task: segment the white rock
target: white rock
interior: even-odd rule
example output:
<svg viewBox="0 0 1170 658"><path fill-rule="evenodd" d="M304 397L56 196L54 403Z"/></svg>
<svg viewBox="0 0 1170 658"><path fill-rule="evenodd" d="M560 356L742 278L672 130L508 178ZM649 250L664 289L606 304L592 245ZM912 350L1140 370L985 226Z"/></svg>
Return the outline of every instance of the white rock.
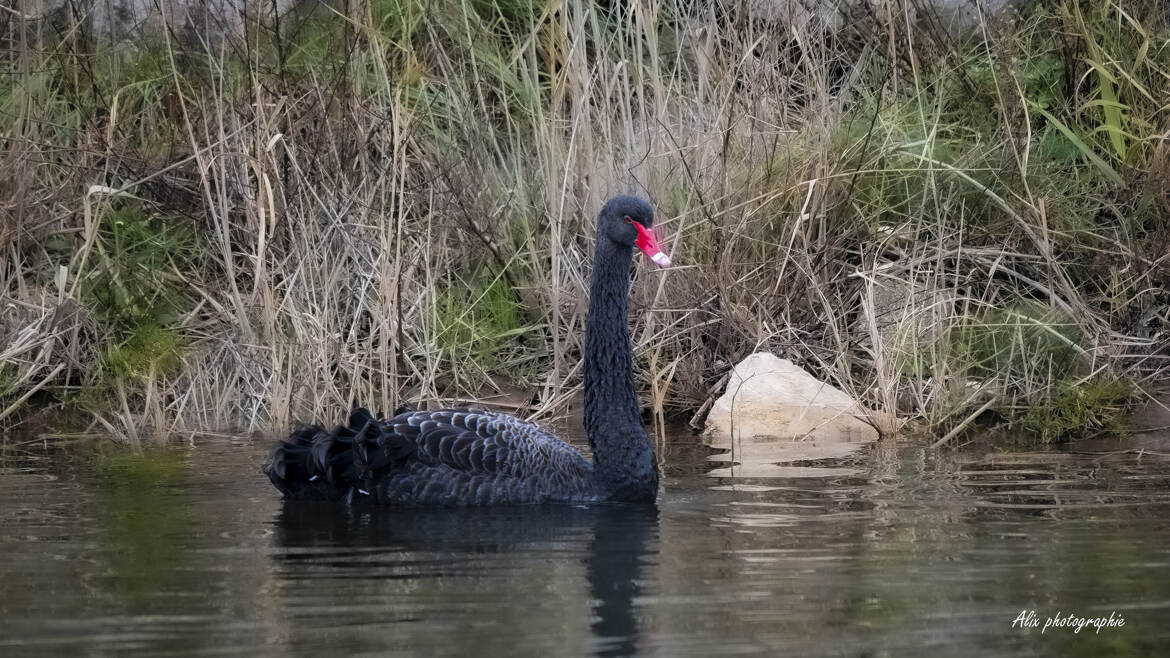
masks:
<svg viewBox="0 0 1170 658"><path fill-rule="evenodd" d="M865 411L849 395L830 385L820 381L792 362L764 352L749 355L734 368L724 393L714 404L707 418L705 432L706 442L715 447L730 447L733 432L737 441L767 441L812 437L818 440L863 443L878 439L877 431L862 420Z"/></svg>

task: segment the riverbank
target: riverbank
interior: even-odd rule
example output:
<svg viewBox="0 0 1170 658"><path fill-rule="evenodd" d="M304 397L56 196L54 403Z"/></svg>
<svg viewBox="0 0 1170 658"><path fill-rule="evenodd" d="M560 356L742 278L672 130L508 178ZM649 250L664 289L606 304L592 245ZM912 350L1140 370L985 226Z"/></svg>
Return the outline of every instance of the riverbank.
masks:
<svg viewBox="0 0 1170 658"><path fill-rule="evenodd" d="M577 390L595 212L612 193L636 192L654 201L675 267L658 273L638 265L630 306L639 387L656 420L703 410L737 360L755 351L770 350L854 396L881 419L910 419L939 434L994 423L1050 441L1106 430L1137 392L1160 380L1170 364L1170 103L1170 27L1158 2L1040 3L947 32L928 14L851 4L847 13L780 15L719 2L688 9L675 2L605 8L590 3L373 1L340 8L309 2L210 32L174 16L169 31L137 33L111 44L68 13L4 16L0 116L4 116L0 289L0 423L9 428L39 418L63 431L94 427L133 442L195 429L281 429L297 419L334 419L355 403L387 410L422 400L480 399L500 391L529 391L514 406L541 419L562 412Z"/></svg>

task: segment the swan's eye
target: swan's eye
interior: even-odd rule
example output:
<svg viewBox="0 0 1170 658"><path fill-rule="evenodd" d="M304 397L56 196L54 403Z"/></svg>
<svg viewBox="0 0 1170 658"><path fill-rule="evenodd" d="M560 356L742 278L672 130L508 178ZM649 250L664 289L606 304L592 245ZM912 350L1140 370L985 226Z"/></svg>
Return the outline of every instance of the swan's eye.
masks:
<svg viewBox="0 0 1170 658"><path fill-rule="evenodd" d="M634 220L628 215L623 218L627 223L633 224Z"/></svg>

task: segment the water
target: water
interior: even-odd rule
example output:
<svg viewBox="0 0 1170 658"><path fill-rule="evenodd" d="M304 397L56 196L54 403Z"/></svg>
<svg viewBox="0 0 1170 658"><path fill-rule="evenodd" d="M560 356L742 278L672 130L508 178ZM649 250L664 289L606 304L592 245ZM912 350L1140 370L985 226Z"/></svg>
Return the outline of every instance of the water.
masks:
<svg viewBox="0 0 1170 658"><path fill-rule="evenodd" d="M665 492L657 509L605 506L414 512L350 510L327 504L283 504L258 471L269 442L202 438L195 447L135 454L115 448L55 450L9 443L0 456L0 655L508 655L805 656L1170 655L1170 439L1146 440L1146 452L1116 452L1136 443L1084 443L1065 452L945 455L913 447L870 446L843 460L801 462L778 477L741 477L715 461L689 437L679 436L666 453ZM1021 611L1034 611L1040 626L1053 614L1124 618L1124 627L1081 630L1012 627Z"/></svg>

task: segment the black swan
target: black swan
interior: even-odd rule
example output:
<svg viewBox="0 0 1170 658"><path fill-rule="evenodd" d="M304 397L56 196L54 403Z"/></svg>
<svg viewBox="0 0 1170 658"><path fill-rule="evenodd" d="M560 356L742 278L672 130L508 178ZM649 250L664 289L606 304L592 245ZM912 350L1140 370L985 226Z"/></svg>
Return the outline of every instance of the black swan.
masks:
<svg viewBox="0 0 1170 658"><path fill-rule="evenodd" d="M535 425L504 414L468 409L404 412L389 419L377 420L365 409L353 410L347 426L328 431L318 425L299 429L277 447L263 469L274 485L289 499L339 500L397 506L473 505L587 501L654 502L658 487L658 471L653 447L642 426L633 380L631 351L627 323L627 302L634 245L662 268L671 264L652 234L653 210L645 200L621 195L607 202L599 216L585 347L585 427L593 454L592 463L573 447Z"/></svg>

